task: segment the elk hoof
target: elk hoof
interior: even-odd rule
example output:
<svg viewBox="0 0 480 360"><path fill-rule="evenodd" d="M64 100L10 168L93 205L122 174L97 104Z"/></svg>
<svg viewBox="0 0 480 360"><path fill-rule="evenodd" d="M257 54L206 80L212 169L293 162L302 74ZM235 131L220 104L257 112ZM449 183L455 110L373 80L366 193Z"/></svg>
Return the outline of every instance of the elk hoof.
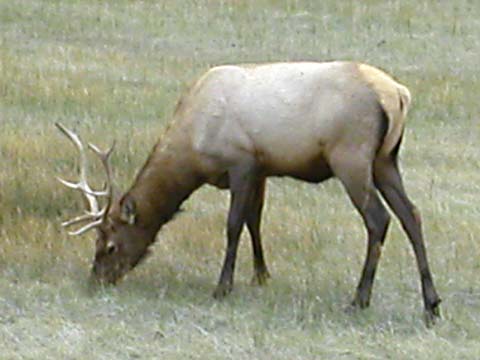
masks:
<svg viewBox="0 0 480 360"><path fill-rule="evenodd" d="M350 307L356 309L364 309L370 306L370 300L368 296L363 296L359 294L357 294L352 302L351 301Z"/></svg>
<svg viewBox="0 0 480 360"><path fill-rule="evenodd" d="M439 301L433 305L429 308L425 309L424 314L424 320L427 327L428 328L430 328L435 325L438 320L441 319L440 306L439 308L440 301Z"/></svg>
<svg viewBox="0 0 480 360"><path fill-rule="evenodd" d="M213 297L218 300L220 300L226 297L232 290L232 285L229 285L219 284L215 290L213 294Z"/></svg>
<svg viewBox="0 0 480 360"><path fill-rule="evenodd" d="M253 277L252 276L251 284L255 286L262 286L266 285L268 281L271 277L268 271L266 270L264 271L263 271L255 273Z"/></svg>

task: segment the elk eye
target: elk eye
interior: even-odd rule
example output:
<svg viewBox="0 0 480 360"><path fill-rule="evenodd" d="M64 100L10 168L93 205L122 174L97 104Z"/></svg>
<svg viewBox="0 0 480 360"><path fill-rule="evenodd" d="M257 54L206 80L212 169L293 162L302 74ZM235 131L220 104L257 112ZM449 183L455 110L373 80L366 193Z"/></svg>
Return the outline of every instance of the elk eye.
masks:
<svg viewBox="0 0 480 360"><path fill-rule="evenodd" d="M116 250L116 246L113 242L109 242L107 245L106 250L107 254L109 255L115 252Z"/></svg>

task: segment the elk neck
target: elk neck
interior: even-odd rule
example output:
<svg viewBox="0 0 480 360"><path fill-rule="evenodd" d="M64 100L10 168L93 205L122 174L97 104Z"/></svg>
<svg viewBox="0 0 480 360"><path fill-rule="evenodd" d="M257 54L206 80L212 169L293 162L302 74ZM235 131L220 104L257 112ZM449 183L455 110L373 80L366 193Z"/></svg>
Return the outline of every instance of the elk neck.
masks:
<svg viewBox="0 0 480 360"><path fill-rule="evenodd" d="M140 225L155 232L159 230L161 226L170 220L179 209L181 204L203 183L196 168L196 160L190 145L189 138L184 132L168 131L154 147L147 161L138 174L134 183L127 194L135 200L137 208L137 216Z"/></svg>

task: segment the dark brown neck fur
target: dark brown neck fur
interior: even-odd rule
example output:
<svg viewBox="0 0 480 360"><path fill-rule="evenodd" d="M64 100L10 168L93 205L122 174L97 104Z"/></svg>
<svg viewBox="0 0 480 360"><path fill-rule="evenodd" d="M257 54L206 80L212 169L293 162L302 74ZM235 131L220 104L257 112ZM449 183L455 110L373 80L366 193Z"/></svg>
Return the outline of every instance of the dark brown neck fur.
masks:
<svg viewBox="0 0 480 360"><path fill-rule="evenodd" d="M146 163L137 176L136 180L127 194L135 200L137 206L138 224L147 229L156 233L164 223L170 220L179 209L181 204L188 198L190 194L202 184L201 178L195 168L196 162L185 132L182 136L168 136L173 132L167 131L163 139L156 144Z"/></svg>

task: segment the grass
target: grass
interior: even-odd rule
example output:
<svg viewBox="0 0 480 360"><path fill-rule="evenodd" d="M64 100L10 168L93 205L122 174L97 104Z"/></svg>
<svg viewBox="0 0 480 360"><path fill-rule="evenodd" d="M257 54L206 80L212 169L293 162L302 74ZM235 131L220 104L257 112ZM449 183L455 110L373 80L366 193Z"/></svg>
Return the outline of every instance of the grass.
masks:
<svg viewBox="0 0 480 360"><path fill-rule="evenodd" d="M149 359L313 359L476 359L480 350L480 293L479 196L480 172L478 104L479 83L480 5L473 1L274 1L79 1L0 1L0 358L5 359ZM431 267L442 299L443 320L432 329L423 327L418 276L411 248L397 222L391 225L376 281L371 309L351 315L344 312L358 280L365 251L365 233L360 219L335 180L316 187L286 179L270 180L263 229L266 255L273 277L268 286L261 289L248 285L252 274L249 239L245 236L240 247L235 290L227 300L218 303L211 298L223 257L228 194L209 187L201 188L185 205L186 211L161 231L153 256L117 287L91 294L86 285L94 245L92 236L69 238L58 224L79 211L79 199L57 184L55 175L73 175L75 153L53 127L54 121L61 121L104 148L116 139L115 178L120 189L126 189L166 124L181 93L208 68L214 64L282 60L326 60L330 59L356 59L376 65L394 74L412 90L414 102L401 155L407 189L422 212ZM91 171L94 181L102 182L98 164Z"/></svg>

